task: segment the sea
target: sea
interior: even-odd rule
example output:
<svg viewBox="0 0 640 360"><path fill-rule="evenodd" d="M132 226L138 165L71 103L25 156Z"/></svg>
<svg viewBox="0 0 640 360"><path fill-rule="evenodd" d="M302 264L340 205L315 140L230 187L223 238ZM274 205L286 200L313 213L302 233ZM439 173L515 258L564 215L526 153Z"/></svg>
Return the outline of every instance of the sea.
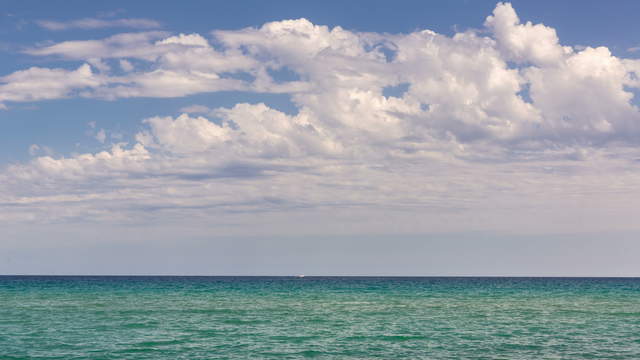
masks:
<svg viewBox="0 0 640 360"><path fill-rule="evenodd" d="M152 276L0 276L0 359L398 359L640 359L640 278L534 278L478 277L202 277Z"/></svg>

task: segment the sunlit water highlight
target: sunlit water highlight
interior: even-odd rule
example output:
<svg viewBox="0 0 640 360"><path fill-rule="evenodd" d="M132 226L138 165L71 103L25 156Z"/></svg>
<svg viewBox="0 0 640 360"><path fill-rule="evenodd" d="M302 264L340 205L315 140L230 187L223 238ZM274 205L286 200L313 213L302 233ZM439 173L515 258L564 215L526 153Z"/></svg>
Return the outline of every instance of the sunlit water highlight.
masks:
<svg viewBox="0 0 640 360"><path fill-rule="evenodd" d="M231 358L261 359L334 358L339 359L396 358L421 359L640 359L640 279L486 278L458 278L186 277L18 277L0 276L0 359L204 359Z"/></svg>

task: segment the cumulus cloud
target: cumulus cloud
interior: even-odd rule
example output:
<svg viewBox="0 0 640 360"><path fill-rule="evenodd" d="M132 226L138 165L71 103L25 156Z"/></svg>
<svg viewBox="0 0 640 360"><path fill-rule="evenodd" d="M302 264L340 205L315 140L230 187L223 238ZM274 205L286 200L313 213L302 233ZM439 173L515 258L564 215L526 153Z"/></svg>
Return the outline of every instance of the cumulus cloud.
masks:
<svg viewBox="0 0 640 360"><path fill-rule="evenodd" d="M102 40L68 41L28 50L29 55L56 56L89 63L95 70L92 81L78 82L73 77L58 80L57 91L36 90L46 71L65 75L69 70L42 68L27 79L18 72L4 77L4 91L0 87L0 101L29 101L77 95L110 99L130 97L177 97L206 92L223 91L283 92L291 94L296 105L331 125L358 132L347 136L365 136L378 142L409 137L444 138L452 136L462 142L492 139L509 142L559 140L571 133L572 141L628 140L638 116L629 87L637 87L637 60L616 58L605 48L575 50L561 45L554 29L542 24L522 23L510 3L499 3L484 24L493 36L485 38L472 30L449 37L427 30L395 35L356 32L314 24L304 19L270 22L258 28L212 32L217 48L212 47L209 40L198 34L171 35L163 31L118 34ZM399 97L384 97L384 88L405 85L408 90ZM111 73L110 61L115 61L124 74ZM283 81L276 73L286 71L291 77ZM10 94L11 87L19 88L22 94ZM134 60L146 64L135 71Z"/></svg>
<svg viewBox="0 0 640 360"><path fill-rule="evenodd" d="M109 28L116 27L125 28L148 29L161 27L161 24L155 20L140 18L109 19L89 18L84 18L70 21L62 21L42 20L36 21L36 24L48 30L59 31L73 29L88 29Z"/></svg>
<svg viewBox="0 0 640 360"><path fill-rule="evenodd" d="M546 26L542 24L532 24L530 21L522 25L515 11L510 3L499 3L496 7L492 16L488 16L484 25L493 32L501 50L507 59L519 62L528 62L540 66L551 65L561 60L563 55L572 51L570 47L562 47L559 42L555 29Z"/></svg>
<svg viewBox="0 0 640 360"><path fill-rule="evenodd" d="M100 86L104 81L103 77L94 74L88 64L83 64L75 70L57 69L51 69L38 67L34 67L24 70L18 71L6 76L0 78L0 102L11 101L32 101L62 98L69 97L73 95L82 96L82 91Z"/></svg>
<svg viewBox="0 0 640 360"><path fill-rule="evenodd" d="M110 151L104 151L94 154L82 154L70 157L55 159L50 156L37 157L31 162L29 166L19 165L13 165L8 168L13 178L25 180L54 179L85 179L89 177L101 175L106 176L117 176L117 173L124 171L132 171L140 168L142 160L149 159L149 153L142 145L137 144L129 149L125 149L119 144L115 144Z"/></svg>
<svg viewBox="0 0 640 360"><path fill-rule="evenodd" d="M170 117L156 117L144 120L144 122L150 125L150 131L137 134L136 138L142 144L151 147L156 147L163 148L176 153L188 153L202 151L206 150L216 145L220 145L230 138L229 134L230 130L227 126L219 126L202 117L192 118L184 114L174 120Z"/></svg>
<svg viewBox="0 0 640 360"><path fill-rule="evenodd" d="M640 155L637 150L640 116L631 89L639 87L640 61L613 56L606 47L576 49L562 45L554 29L542 24L522 23L510 4L500 2L485 22L486 32L469 30L449 37L426 29L406 34L361 33L314 24L306 19L275 21L256 28L212 32L212 39L198 34L151 32L119 34L102 40L70 41L31 49L27 53L86 63L76 70L32 68L1 77L0 102L32 101L77 96L114 99L128 97L177 97L200 93L231 90L289 94L297 110L289 115L262 103L242 103L215 109L202 105L185 106L178 117L162 115L144 119L131 144L116 144L108 151L58 157L44 156L10 166L0 180L0 199L18 215L73 219L89 214L106 221L122 221L144 217L152 211L179 216L207 217L211 212L232 222L236 213L304 210L344 214L365 209L412 211L425 215L424 226L456 228L455 222L442 225L442 214L451 214L449 221L470 221L464 214L481 214L489 207L497 207L501 216L509 216L516 205L524 209L520 222L539 213L551 222L563 214L548 207L580 209L578 198L587 197L610 208L624 207L624 192L632 189L639 176L633 169ZM486 218L468 226L479 228L497 226ZM599 176L602 171L617 175L611 183ZM95 135L100 142L106 142L106 129ZM406 88L390 97L386 88ZM65 204L63 213L49 210Z"/></svg>
<svg viewBox="0 0 640 360"><path fill-rule="evenodd" d="M589 47L580 52L569 56L557 67L549 68L530 67L523 71L530 85L530 95L535 105L544 116L545 130L549 135L562 139L571 139L581 141L600 141L611 138L629 140L629 135L638 133L638 124L640 117L637 107L631 102L633 95L626 87L633 85L627 80L630 75L630 67L612 55L606 47L593 48Z"/></svg>

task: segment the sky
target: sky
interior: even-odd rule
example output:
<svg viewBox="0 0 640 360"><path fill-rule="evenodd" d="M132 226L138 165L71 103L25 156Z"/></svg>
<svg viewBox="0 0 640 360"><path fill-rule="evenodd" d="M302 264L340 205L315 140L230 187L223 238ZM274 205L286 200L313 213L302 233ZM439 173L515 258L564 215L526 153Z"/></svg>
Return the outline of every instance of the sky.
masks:
<svg viewBox="0 0 640 360"><path fill-rule="evenodd" d="M0 274L346 275L640 276L635 254L640 252L638 214L640 45L637 1L598 2L388 1L313 2L211 1L153 2L3 1L0 7Z"/></svg>

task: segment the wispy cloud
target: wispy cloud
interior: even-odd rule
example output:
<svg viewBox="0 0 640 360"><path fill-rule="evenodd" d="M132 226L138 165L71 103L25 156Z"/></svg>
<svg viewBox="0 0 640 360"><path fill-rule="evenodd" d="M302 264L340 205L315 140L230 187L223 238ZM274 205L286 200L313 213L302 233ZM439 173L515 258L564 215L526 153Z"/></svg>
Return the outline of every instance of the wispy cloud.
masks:
<svg viewBox="0 0 640 360"><path fill-rule="evenodd" d="M180 112L192 114L204 114L209 113L212 109L206 106L202 105L195 104L193 105L185 106L180 109Z"/></svg>
<svg viewBox="0 0 640 360"><path fill-rule="evenodd" d="M90 18L84 18L70 21L64 21L42 20L36 21L36 24L48 30L59 31L73 29L88 29L111 28L124 28L145 29L160 28L161 24L157 21L149 19L141 18L108 19Z"/></svg>

